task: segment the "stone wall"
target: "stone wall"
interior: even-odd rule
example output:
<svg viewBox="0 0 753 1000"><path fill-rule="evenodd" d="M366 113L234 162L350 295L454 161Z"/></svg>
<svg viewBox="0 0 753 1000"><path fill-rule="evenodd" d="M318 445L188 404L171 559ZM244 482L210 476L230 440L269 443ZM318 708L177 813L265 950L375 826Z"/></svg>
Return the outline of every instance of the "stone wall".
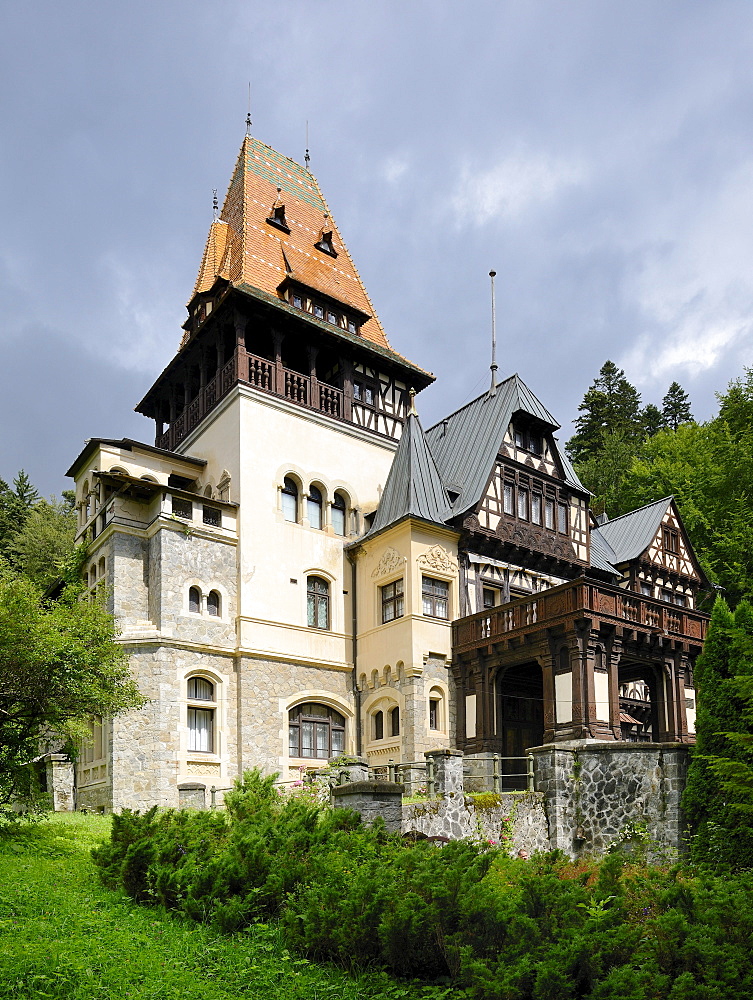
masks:
<svg viewBox="0 0 753 1000"><path fill-rule="evenodd" d="M349 809L359 813L363 822L367 825L371 825L377 817L382 819L388 832L400 832L403 820L402 799L403 790L401 785L390 782L357 781L331 788L332 803L336 808Z"/></svg>
<svg viewBox="0 0 753 1000"><path fill-rule="evenodd" d="M641 839L648 843L649 857L657 860L674 857L682 850L682 822L680 800L685 784L689 751L687 745L575 741L532 749L535 760L535 788L545 796L550 844L572 857L603 854L610 846L621 843L627 849Z"/></svg>

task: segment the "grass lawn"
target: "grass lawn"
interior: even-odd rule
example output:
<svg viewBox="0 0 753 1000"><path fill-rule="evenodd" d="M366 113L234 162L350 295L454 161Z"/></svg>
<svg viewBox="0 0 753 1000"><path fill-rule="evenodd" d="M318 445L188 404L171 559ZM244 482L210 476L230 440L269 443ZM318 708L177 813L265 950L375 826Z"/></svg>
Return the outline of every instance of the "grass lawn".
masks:
<svg viewBox="0 0 753 1000"><path fill-rule="evenodd" d="M339 969L318 966L288 952L273 925L257 925L242 933L224 937L201 925L182 922L160 910L139 906L124 896L101 887L90 854L91 848L109 836L110 822L108 816L58 815L46 822L0 833L0 998L91 1000L95 998L142 1000L224 1000L230 998L353 1000L382 997L396 999L458 995L443 990L398 982L378 972L352 976Z"/></svg>

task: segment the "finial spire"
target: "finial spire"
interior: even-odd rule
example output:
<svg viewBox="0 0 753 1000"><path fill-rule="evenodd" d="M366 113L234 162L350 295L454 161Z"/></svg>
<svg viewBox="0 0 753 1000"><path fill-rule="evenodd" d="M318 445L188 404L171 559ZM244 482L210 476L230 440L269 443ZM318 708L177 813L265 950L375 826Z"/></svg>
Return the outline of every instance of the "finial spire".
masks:
<svg viewBox="0 0 753 1000"><path fill-rule="evenodd" d="M415 404L416 389L411 386L409 390L410 401L408 413L408 416L418 416Z"/></svg>
<svg viewBox="0 0 753 1000"><path fill-rule="evenodd" d="M492 330L492 359L490 367L491 373L491 382L489 394L491 398L496 395L496 375L498 368L496 361L496 332L495 309L495 287L494 280L496 276L496 272L492 269L489 273L491 281L491 308Z"/></svg>
<svg viewBox="0 0 753 1000"><path fill-rule="evenodd" d="M217 189L213 189L213 220L217 222L219 208L218 201L218 193Z"/></svg>
<svg viewBox="0 0 753 1000"><path fill-rule="evenodd" d="M305 167L308 172L310 166L309 145L309 123L307 119L306 124L306 138L305 161Z"/></svg>
<svg viewBox="0 0 753 1000"><path fill-rule="evenodd" d="M248 88L248 107L246 119L246 135L250 137L252 124L251 115L251 84L249 81Z"/></svg>

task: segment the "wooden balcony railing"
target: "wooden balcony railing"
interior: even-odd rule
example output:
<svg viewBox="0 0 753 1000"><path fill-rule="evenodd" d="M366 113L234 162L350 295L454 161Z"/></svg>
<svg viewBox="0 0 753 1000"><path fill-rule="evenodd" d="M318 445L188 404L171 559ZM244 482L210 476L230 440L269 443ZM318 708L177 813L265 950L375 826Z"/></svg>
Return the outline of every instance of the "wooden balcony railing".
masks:
<svg viewBox="0 0 753 1000"><path fill-rule="evenodd" d="M593 617L608 623L630 627L648 633L655 632L700 644L705 637L709 616L704 613L661 602L621 588L580 579L542 592L528 599L521 599L456 620L452 626L453 650L455 654L486 646L498 639L552 625L572 617Z"/></svg>
<svg viewBox="0 0 753 1000"><path fill-rule="evenodd" d="M172 451L221 400L237 382L245 383L263 391L289 400L339 419L345 418L344 394L342 390L320 382L316 379L277 365L273 361L240 351L219 371L173 421L167 431L157 438L157 447Z"/></svg>

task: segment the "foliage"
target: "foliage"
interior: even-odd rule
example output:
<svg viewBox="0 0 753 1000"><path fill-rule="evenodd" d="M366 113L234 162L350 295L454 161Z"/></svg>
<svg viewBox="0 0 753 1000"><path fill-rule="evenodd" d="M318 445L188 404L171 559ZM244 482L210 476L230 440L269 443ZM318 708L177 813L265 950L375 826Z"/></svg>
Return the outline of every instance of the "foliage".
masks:
<svg viewBox="0 0 753 1000"><path fill-rule="evenodd" d="M613 518L664 496L673 495L699 561L710 579L723 587L732 606L745 597L753 597L753 368L742 378L731 382L726 392L719 395L719 416L705 425L682 421L673 429L665 429L641 441L612 429L603 432L600 439L592 438L595 449L575 465L584 485L596 494L592 508L598 513L605 510ZM686 414L678 405L674 413L678 422Z"/></svg>
<svg viewBox="0 0 753 1000"><path fill-rule="evenodd" d="M113 618L99 605L80 601L76 587L67 587L58 602L46 601L34 582L0 570L0 804L31 793L29 761L39 753L42 739L57 749L60 745L71 752L85 731L85 723L91 716L110 716L143 703L129 672L126 661L116 638Z"/></svg>
<svg viewBox="0 0 753 1000"><path fill-rule="evenodd" d="M429 979L425 997L464 996L477 1000L565 998L675 1000L749 995L753 989L749 952L753 930L753 914L747 904L753 885L751 872L719 878L708 872L645 867L617 853L597 861L571 863L556 852L526 862L469 842L450 842L443 847L424 841L404 842L378 828L364 829L352 814L309 810L279 796L270 780L251 772L230 796L228 815L187 812L126 814L114 822L113 841L96 856L111 884L126 884L132 896L163 904L220 928L246 927L277 913L287 944L307 957L355 966L378 964L397 974Z"/></svg>
<svg viewBox="0 0 753 1000"><path fill-rule="evenodd" d="M596 379L587 391L579 408L581 415L575 422L576 432L566 445L566 452L574 462L582 462L600 451L604 433L619 432L629 440L637 440L643 436L640 407L640 395L625 377L624 371L608 360L604 363Z"/></svg>
<svg viewBox="0 0 753 1000"><path fill-rule="evenodd" d="M703 652L696 663L696 679L698 703L696 722L696 745L683 798L683 808L693 834L693 854L700 860L733 866L753 866L753 809L746 782L751 776L753 730L750 705L745 703L741 681L749 685L753 679L753 613L748 602L741 603L733 616L724 600L719 598L715 604Z"/></svg>
<svg viewBox="0 0 753 1000"><path fill-rule="evenodd" d="M60 577L62 567L73 549L76 521L74 495L69 492L59 501L53 497L49 500L39 499L30 510L22 526L14 535L8 546L9 557L21 573L44 589L50 586Z"/></svg>
<svg viewBox="0 0 753 1000"><path fill-rule="evenodd" d="M277 924L258 923L238 934L222 935L208 925L178 920L159 907L143 907L99 884L89 850L109 835L110 817L74 815L57 815L50 821L0 834L0 1000L178 1000L267 1000L270 996L280 1000L377 1000L410 1000L433 997L421 987L395 981L378 971L349 975L338 968L320 967L290 951Z"/></svg>

